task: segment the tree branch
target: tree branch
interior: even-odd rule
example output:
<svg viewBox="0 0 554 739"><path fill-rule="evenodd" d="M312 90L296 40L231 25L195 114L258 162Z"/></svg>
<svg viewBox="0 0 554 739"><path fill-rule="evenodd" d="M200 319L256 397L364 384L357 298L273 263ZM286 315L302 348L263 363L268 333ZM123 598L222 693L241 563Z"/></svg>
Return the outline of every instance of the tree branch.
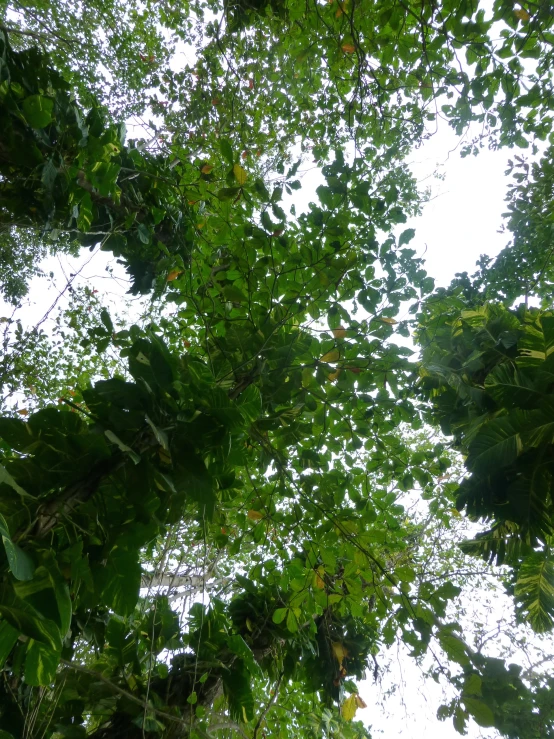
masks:
<svg viewBox="0 0 554 739"><path fill-rule="evenodd" d="M103 675L83 666L62 658L60 662L66 667L90 676L102 682L111 688L115 692L123 696L132 702L162 717L171 722L176 723L188 729L190 724L181 718L156 708L150 705L141 699L114 683Z"/></svg>

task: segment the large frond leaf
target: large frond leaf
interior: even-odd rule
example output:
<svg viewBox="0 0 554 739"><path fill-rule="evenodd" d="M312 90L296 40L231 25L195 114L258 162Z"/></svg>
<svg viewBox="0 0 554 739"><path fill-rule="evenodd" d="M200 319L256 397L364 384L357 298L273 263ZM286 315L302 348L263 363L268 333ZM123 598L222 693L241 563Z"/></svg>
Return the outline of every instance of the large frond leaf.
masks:
<svg viewBox="0 0 554 739"><path fill-rule="evenodd" d="M554 625L554 563L547 552L536 552L525 558L519 570L515 590L515 595L521 612L536 632L540 633L550 631Z"/></svg>

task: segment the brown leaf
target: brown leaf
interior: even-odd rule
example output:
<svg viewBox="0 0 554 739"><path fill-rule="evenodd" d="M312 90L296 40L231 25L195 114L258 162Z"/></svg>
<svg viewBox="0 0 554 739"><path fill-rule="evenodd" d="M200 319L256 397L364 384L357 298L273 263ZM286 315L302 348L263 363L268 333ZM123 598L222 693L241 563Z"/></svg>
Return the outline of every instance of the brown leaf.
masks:
<svg viewBox="0 0 554 739"><path fill-rule="evenodd" d="M248 511L247 516L250 520L258 521L264 518L263 514L258 511L252 509Z"/></svg>

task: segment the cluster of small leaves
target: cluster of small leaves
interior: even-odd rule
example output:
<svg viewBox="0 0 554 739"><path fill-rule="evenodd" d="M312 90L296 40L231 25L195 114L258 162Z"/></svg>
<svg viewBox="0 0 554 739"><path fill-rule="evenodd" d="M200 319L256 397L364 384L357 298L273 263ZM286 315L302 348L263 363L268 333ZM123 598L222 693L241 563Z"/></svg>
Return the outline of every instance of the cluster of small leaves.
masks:
<svg viewBox="0 0 554 739"><path fill-rule="evenodd" d="M544 309L551 307L554 278L553 264L554 180L553 150L550 146L539 161L530 162L516 155L507 173L513 177L506 199L508 204L506 227L512 236L510 243L493 259L484 255L478 264L479 270L470 279L466 274L459 275L453 284L463 286L468 298L482 304L484 300L500 300L509 307L522 299L526 301L539 298Z"/></svg>
<svg viewBox="0 0 554 739"><path fill-rule="evenodd" d="M141 89L159 84L159 70L167 64L175 46L162 31L161 25L177 27L191 34L191 22L186 12L167 3L120 3L105 0L67 5L63 3L39 2L28 5L16 1L3 3L0 13L1 29L10 34L14 47L19 50L30 45L39 46L51 56L55 65L78 91L81 102L88 106L99 101L120 117L144 113L145 99Z"/></svg>
<svg viewBox="0 0 554 739"><path fill-rule="evenodd" d="M92 108L86 116L70 95L68 83L49 66L47 58L35 48L13 53L4 34L0 38L0 124L4 133L0 147L1 200L0 223L10 227L36 230L56 239L60 235L92 247L98 244L123 260L133 281L132 292L150 292L156 278L164 280L171 270L182 269L189 260L194 233L190 223L183 184L187 174L132 142L125 147L125 125L107 125L99 108Z"/></svg>

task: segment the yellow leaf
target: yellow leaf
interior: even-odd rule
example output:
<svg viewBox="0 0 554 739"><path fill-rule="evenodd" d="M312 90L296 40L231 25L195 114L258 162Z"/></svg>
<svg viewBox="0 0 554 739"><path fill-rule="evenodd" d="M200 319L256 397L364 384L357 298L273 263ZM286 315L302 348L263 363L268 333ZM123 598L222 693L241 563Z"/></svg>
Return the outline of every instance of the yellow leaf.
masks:
<svg viewBox="0 0 554 739"><path fill-rule="evenodd" d="M321 357L321 361L324 362L334 362L338 361L340 357L340 353L338 349L335 348L326 353Z"/></svg>
<svg viewBox="0 0 554 739"><path fill-rule="evenodd" d="M203 167L202 165L201 172L204 174L209 174L213 169L213 165L207 164L206 163Z"/></svg>
<svg viewBox="0 0 554 739"><path fill-rule="evenodd" d="M354 693L343 702L341 708L341 714L345 721L351 721L354 717L357 710L356 696Z"/></svg>
<svg viewBox="0 0 554 739"><path fill-rule="evenodd" d="M339 368L334 372L330 373L327 375L327 379L331 382L335 381L341 373L341 369Z"/></svg>
<svg viewBox="0 0 554 739"><path fill-rule="evenodd" d="M166 278L168 282L177 279L182 273L182 271L178 270L171 270Z"/></svg>
<svg viewBox="0 0 554 739"><path fill-rule="evenodd" d="M318 572L314 572L314 582L315 586L319 589L325 589L325 583L323 579L322 578L322 574L324 574L324 570L323 572L319 571L323 568L318 568Z"/></svg>
<svg viewBox="0 0 554 739"><path fill-rule="evenodd" d="M17 413L23 416L27 416L29 413L29 411L25 409L21 409L17 411Z"/></svg>
<svg viewBox="0 0 554 739"><path fill-rule="evenodd" d="M236 163L233 167L233 172L236 179L240 186L244 185L247 179L247 174L243 167Z"/></svg>
<svg viewBox="0 0 554 739"><path fill-rule="evenodd" d="M357 694L355 694L355 699L357 707L361 709L367 708L367 705L363 699Z"/></svg>
<svg viewBox="0 0 554 739"><path fill-rule="evenodd" d="M331 644L333 653L339 664L339 668L342 668L343 661L348 655L348 650L344 646L344 645L339 642L335 642Z"/></svg>
<svg viewBox="0 0 554 739"><path fill-rule="evenodd" d="M394 325L398 322L397 321L391 318L385 317L380 317L379 320L387 324L392 325Z"/></svg>
<svg viewBox="0 0 554 739"><path fill-rule="evenodd" d="M248 511L247 516L250 520L252 520L257 521L263 519L263 514L258 511L252 509Z"/></svg>
<svg viewBox="0 0 554 739"><path fill-rule="evenodd" d="M342 50L346 53L352 54L356 51L356 47L352 44L348 43L346 43L341 46Z"/></svg>
<svg viewBox="0 0 554 739"><path fill-rule="evenodd" d="M346 334L346 329L342 326L337 327L339 328L332 329L333 336L338 339L340 339L345 338Z"/></svg>
<svg viewBox="0 0 554 739"><path fill-rule="evenodd" d="M515 16L524 22L529 21L530 17L529 13L524 9L523 8L519 8L515 10L514 11Z"/></svg>
<svg viewBox="0 0 554 739"><path fill-rule="evenodd" d="M162 448L164 447L160 447L158 450L158 454L160 459L162 463L169 465L170 464L172 460L170 455L167 451Z"/></svg>
<svg viewBox="0 0 554 739"><path fill-rule="evenodd" d="M251 620L247 617L246 620L246 625L249 631L252 632L254 631L254 627Z"/></svg>

